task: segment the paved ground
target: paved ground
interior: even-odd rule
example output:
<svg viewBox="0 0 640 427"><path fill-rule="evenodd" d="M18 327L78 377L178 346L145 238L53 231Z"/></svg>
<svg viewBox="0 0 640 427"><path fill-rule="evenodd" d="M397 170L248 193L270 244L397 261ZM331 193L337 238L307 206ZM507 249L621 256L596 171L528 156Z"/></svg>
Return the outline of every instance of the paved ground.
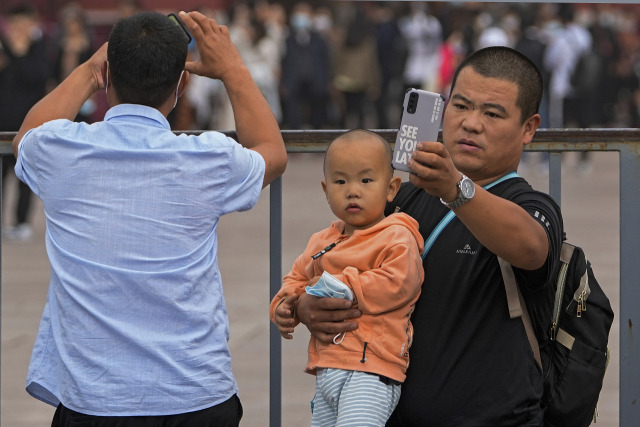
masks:
<svg viewBox="0 0 640 427"><path fill-rule="evenodd" d="M231 346L235 370L245 411L242 425L248 427L268 426L269 389L268 366L268 213L269 197L266 189L261 200L253 211L225 216L220 227L220 262L231 323ZM26 395L24 380L32 346L45 299L49 274L49 267L44 247L44 221L39 203L34 211L35 236L32 241L24 243L2 242L2 317L1 424L6 427L39 427L49 425L54 409ZM584 247L617 312L619 301L619 200L618 157L616 153L594 153L593 171L584 177L573 170L574 154L567 154L563 175L563 208L568 235L576 243ZM283 272L288 270L298 252L302 251L310 234L329 223L332 217L321 190L321 156L314 154L291 154L289 166L284 178L283 250ZM282 426L309 426L309 402L313 394L314 378L301 372L306 360L307 332L300 327L294 340L283 342L283 405ZM601 397L598 427L618 426L618 362L619 328L616 320L610 341L613 355ZM523 173L539 189L547 191L546 177L536 174L534 166ZM5 221L10 217L11 200L6 200Z"/></svg>

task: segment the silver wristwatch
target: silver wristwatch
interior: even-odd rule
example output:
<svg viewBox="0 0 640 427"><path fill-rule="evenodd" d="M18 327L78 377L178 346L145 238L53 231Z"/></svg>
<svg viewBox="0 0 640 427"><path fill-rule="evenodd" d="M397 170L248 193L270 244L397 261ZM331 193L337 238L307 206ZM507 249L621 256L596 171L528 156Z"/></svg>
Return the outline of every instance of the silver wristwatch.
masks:
<svg viewBox="0 0 640 427"><path fill-rule="evenodd" d="M470 201L475 195L475 185L473 181L462 173L462 179L457 183L458 191L458 196L454 201L447 203L441 197L440 201L446 206L451 209L454 209L459 207Z"/></svg>

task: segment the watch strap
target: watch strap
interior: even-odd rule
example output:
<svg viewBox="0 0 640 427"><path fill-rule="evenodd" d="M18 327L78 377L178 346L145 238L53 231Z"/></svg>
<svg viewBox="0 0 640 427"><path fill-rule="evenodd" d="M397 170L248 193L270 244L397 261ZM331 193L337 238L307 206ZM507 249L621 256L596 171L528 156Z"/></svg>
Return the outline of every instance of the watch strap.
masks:
<svg viewBox="0 0 640 427"><path fill-rule="evenodd" d="M462 174L462 177L458 183L456 184L458 192L456 199L451 202L447 202L440 198L441 203L448 207L450 209L454 209L459 207L465 204L472 199L467 197L463 194L462 187L462 183L466 180L470 180L466 175Z"/></svg>

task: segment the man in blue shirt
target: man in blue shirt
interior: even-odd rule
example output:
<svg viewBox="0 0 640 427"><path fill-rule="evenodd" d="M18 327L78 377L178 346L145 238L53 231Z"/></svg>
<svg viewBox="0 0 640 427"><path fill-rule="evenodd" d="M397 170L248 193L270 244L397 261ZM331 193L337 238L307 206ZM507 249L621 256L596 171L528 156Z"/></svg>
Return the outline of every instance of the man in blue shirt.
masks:
<svg viewBox="0 0 640 427"><path fill-rule="evenodd" d="M228 348L229 326L218 265L216 229L220 215L253 208L262 188L283 173L288 159L277 122L230 39L228 29L197 12L179 14L198 45L199 61L187 63L187 38L182 28L160 13L143 12L121 20L114 26L108 43L30 110L13 142L17 176L31 187L43 202L47 223L46 244L52 270L49 291L27 377L27 391L35 397L58 407L52 425L147 426L166 425L237 426L242 414ZM215 131L198 135L174 135L166 119L189 82L189 72L220 80L225 84L234 111L238 142ZM83 103L95 92L105 88L110 107L103 122L90 124L72 122Z"/></svg>

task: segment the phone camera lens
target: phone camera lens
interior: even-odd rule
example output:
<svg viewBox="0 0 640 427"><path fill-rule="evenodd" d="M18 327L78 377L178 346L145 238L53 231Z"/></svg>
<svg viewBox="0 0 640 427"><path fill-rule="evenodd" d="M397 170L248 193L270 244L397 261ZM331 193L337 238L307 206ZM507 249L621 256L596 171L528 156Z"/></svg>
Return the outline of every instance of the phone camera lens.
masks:
<svg viewBox="0 0 640 427"><path fill-rule="evenodd" d="M411 94L410 92L407 108L407 112L411 114L415 113L417 108L418 100L419 97L417 92L413 92Z"/></svg>

